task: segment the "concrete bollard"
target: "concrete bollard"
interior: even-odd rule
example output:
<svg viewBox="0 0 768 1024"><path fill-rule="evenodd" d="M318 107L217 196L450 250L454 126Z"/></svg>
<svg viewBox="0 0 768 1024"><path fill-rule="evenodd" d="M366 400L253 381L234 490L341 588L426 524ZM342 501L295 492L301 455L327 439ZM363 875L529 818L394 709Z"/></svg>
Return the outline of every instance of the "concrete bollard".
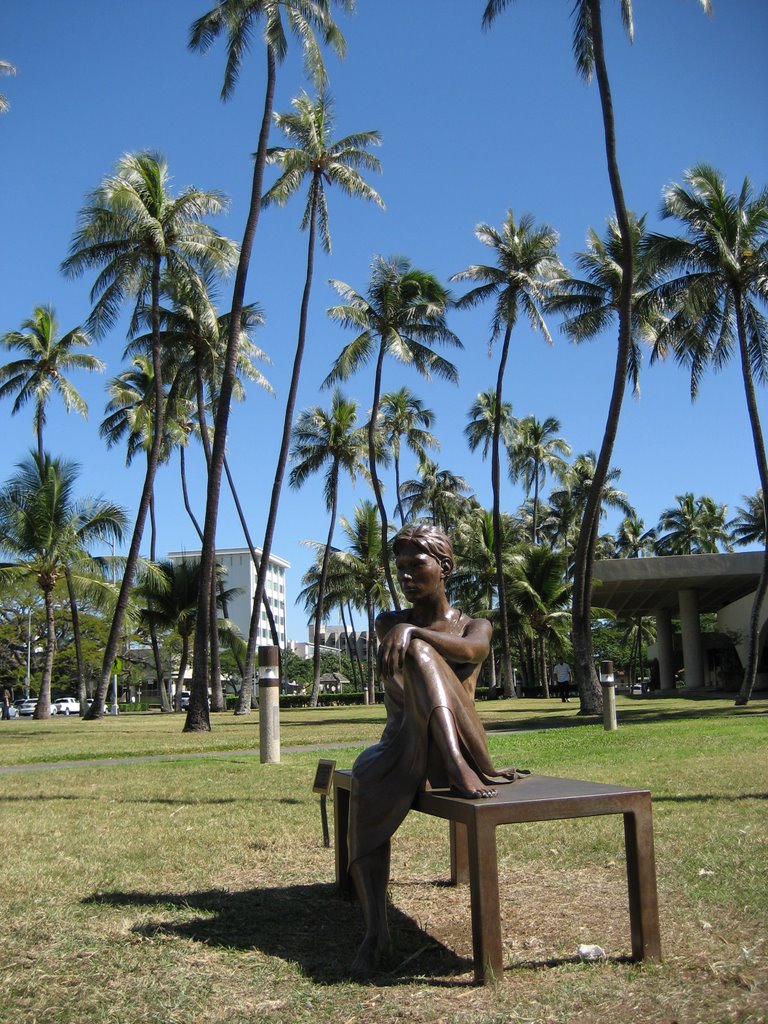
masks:
<svg viewBox="0 0 768 1024"><path fill-rule="evenodd" d="M279 706L280 683L279 676L279 656L278 647L269 645L258 647L259 677L260 759L260 763L280 763L280 729Z"/></svg>
<svg viewBox="0 0 768 1024"><path fill-rule="evenodd" d="M614 666L612 661L600 661L600 681L603 693L603 718L605 731L616 731L618 727L616 709Z"/></svg>

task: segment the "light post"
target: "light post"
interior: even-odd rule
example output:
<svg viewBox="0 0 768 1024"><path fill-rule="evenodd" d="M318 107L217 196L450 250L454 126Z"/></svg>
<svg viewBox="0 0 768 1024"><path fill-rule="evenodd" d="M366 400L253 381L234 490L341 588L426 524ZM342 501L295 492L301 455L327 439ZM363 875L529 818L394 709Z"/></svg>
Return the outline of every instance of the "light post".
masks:
<svg viewBox="0 0 768 1024"><path fill-rule="evenodd" d="M605 731L616 731L618 727L616 709L614 666L612 661L600 661L600 682L603 692L603 718Z"/></svg>
<svg viewBox="0 0 768 1024"><path fill-rule="evenodd" d="M279 674L279 654L277 646L264 646L258 648L259 709L260 731L260 763L280 763L280 729L279 706L280 683Z"/></svg>

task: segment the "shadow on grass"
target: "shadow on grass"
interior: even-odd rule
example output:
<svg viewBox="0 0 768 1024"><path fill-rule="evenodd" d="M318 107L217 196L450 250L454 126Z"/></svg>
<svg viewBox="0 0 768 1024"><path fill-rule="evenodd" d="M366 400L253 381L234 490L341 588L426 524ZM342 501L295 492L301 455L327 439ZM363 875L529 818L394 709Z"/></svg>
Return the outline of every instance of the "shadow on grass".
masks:
<svg viewBox="0 0 768 1024"><path fill-rule="evenodd" d="M759 707L736 707L731 705L715 708L697 708L694 700L691 707L668 709L656 705L643 707L642 699L638 699L636 704L619 706L617 710L618 722L626 724L663 723L674 721L687 721L765 716L765 711ZM514 716L521 714L513 709L499 713L508 717L483 722L486 733L503 732L530 732L554 729L602 725L602 716L581 716L575 711L563 711L543 707L541 717L531 718L517 722ZM530 712L526 711L522 713L528 716ZM476 705L482 710L482 705Z"/></svg>
<svg viewBox="0 0 768 1024"><path fill-rule="evenodd" d="M348 970L363 934L362 916L358 904L339 898L334 884L308 884L230 892L214 889L188 893L156 892L100 892L83 900L84 904L156 909L157 920L135 924L133 933L147 937L174 936L226 949L258 949L265 954L298 964L303 974L319 984L332 984L349 980ZM472 961L461 957L423 930L415 921L390 904L389 919L393 943L391 951L372 980L378 986L412 983L414 979L433 978L433 985L465 985L467 980L456 977L472 971ZM168 919L169 908L178 908L186 918L191 910L201 916L183 920Z"/></svg>

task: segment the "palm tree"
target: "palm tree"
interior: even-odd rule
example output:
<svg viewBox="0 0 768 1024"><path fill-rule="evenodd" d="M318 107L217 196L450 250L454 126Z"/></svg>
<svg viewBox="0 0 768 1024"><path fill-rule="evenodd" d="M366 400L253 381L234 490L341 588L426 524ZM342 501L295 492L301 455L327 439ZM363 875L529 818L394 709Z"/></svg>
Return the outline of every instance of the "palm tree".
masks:
<svg viewBox="0 0 768 1024"><path fill-rule="evenodd" d="M341 516L341 523L347 538L347 550L334 552L329 571L329 590L336 595L344 595L353 606L365 609L367 621L367 680L366 703L375 704L375 689L374 668L376 647L375 630L375 613L387 605L387 584L382 568L382 549L377 508L372 502L364 501L355 510L352 522Z"/></svg>
<svg viewBox="0 0 768 1024"><path fill-rule="evenodd" d="M157 564L158 572L145 578L136 589L137 595L147 600L147 606L142 608L140 613L142 622L154 631L172 631L180 637L181 649L175 687L175 711L181 711L181 694L188 664L190 643L195 627L199 580L199 560L182 558L178 561L162 561ZM221 606L237 592L232 588L216 593L217 606ZM231 624L223 624L231 628Z"/></svg>
<svg viewBox="0 0 768 1024"><path fill-rule="evenodd" d="M16 73L16 69L13 65L6 61L0 59L0 74L7 75L13 75ZM4 95L0 94L0 113L4 113L9 109L10 103Z"/></svg>
<svg viewBox="0 0 768 1024"><path fill-rule="evenodd" d="M616 539L616 557L641 557L652 554L655 550L657 535L656 530L652 528L646 531L644 521L635 513L630 513L622 520L619 526Z"/></svg>
<svg viewBox="0 0 768 1024"><path fill-rule="evenodd" d="M115 174L105 179L89 196L79 215L79 225L62 268L66 276L78 276L89 269L100 269L90 295L95 304L88 323L97 336L113 326L125 300L136 300L131 330L138 325L141 310L149 306L152 329L151 359L154 382L154 421L145 477L120 591L105 649L101 675L93 704L86 718L100 718L138 561L140 546L164 436L163 422L164 400L160 331L161 280L163 273L178 280L198 283L203 275L227 272L236 262L236 246L201 219L222 211L226 205L223 195L190 187L175 198L170 192L168 167L164 158L155 152L124 155L118 162Z"/></svg>
<svg viewBox="0 0 768 1024"><path fill-rule="evenodd" d="M569 468L564 481L563 489L553 492L550 496L550 502L558 515L562 513L565 526L576 521L583 521L584 511L593 493L597 461L595 452L589 451L577 456ZM621 475L621 470L615 467L610 467L601 490L600 517L604 516L606 508L621 511L626 516L631 516L635 511L624 492L615 486ZM591 539L590 548L595 552L599 539L599 518L593 526L594 535ZM567 542L565 548L570 573L575 573L575 567L572 563L573 549L569 551ZM564 529L559 535L567 540L569 536Z"/></svg>
<svg viewBox="0 0 768 1024"><path fill-rule="evenodd" d="M92 341L80 325L58 338L58 325L54 309L50 306L36 306L31 318L23 322L20 330L8 332L0 338L1 345L22 350L22 357L0 367L0 398L17 393L11 412L15 414L30 400L35 406L34 425L37 436L38 459L43 462L43 430L46 420L46 405L52 393L59 393L68 412L73 409L87 418L87 404L65 375L71 370L82 369L92 372L103 372L105 364L92 354L75 351L76 347L88 347Z"/></svg>
<svg viewBox="0 0 768 1024"><path fill-rule="evenodd" d="M365 182L359 169L380 170L380 161L368 151L368 147L380 144L378 132L359 132L332 143L331 134L334 125L331 99L326 93L314 100L304 93L292 101L294 113L275 115L275 121L295 147L274 147L267 152L267 161L281 165L282 173L262 199L262 205L285 204L305 180L309 180L308 197L300 227L308 232L306 272L300 311L297 342L284 414L282 436L271 494L249 632L244 679L237 708L237 714L249 713L258 626L284 475L289 455L290 440L306 338L308 311L312 283L317 233L325 253L331 250L325 185L334 185L350 197L367 199L383 207L383 202L377 192Z"/></svg>
<svg viewBox="0 0 768 1024"><path fill-rule="evenodd" d="M13 576L35 580L43 596L46 615L46 646L39 698L33 717L40 719L50 717L50 690L56 644L54 594L57 581L63 578L68 566L74 579L83 579L82 564L88 562L92 567L96 563L88 554L93 542L121 540L127 516L123 509L102 499L75 499L73 492L78 472L77 464L44 454L43 460L33 452L29 459L18 464L18 471L0 491L0 549L14 561L9 570ZM88 582L92 585L97 576L86 571ZM102 580L103 588L110 586Z"/></svg>
<svg viewBox="0 0 768 1024"><path fill-rule="evenodd" d="M420 460L425 458L427 449L439 450L439 440L429 430L434 420L434 414L406 385L398 390L381 395L380 403L381 425L384 441L394 461L395 483L398 512L402 525L406 524L400 496L400 457L402 442Z"/></svg>
<svg viewBox="0 0 768 1024"><path fill-rule="evenodd" d="M344 397L337 388L333 394L330 412L318 406L300 413L294 428L291 458L294 464L289 480L291 487L300 488L310 475L326 467L324 494L330 517L327 538L323 553L316 597L311 707L317 705L320 691L321 653L320 637L325 608L324 600L337 514L339 475L344 470L354 481L358 472L367 475L365 464L366 432L357 426L357 403Z"/></svg>
<svg viewBox="0 0 768 1024"><path fill-rule="evenodd" d="M455 529L453 538L456 564L448 585L452 600L467 613L488 618L498 626L496 548L497 544L492 511L474 505L459 522ZM501 514L502 531L500 542L505 579L509 574L518 537L516 525L510 516ZM496 662L492 651L489 661L490 677L490 690L496 690Z"/></svg>
<svg viewBox="0 0 768 1024"><path fill-rule="evenodd" d="M534 544L538 543L538 514L540 490L544 485L548 473L562 481L568 468L565 458L571 454L570 445L558 435L560 428L560 421L551 416L542 421L532 415L516 421L511 445L508 451L510 476L514 480L522 479L527 496L533 488L531 539Z"/></svg>
<svg viewBox="0 0 768 1024"><path fill-rule="evenodd" d="M731 357L737 347L760 484L764 495L768 489L768 462L754 384L768 381L768 331L761 307L766 301L766 266L768 262L768 188L755 195L747 178L737 195L728 191L722 176L711 166L701 163L686 173L684 185L673 183L663 191L662 217L677 221L685 233L680 238L655 233L648 238L648 249L667 277L657 292L671 311L666 327L659 335L652 357L663 357L670 353L690 367L692 399L696 396L701 375L708 364L720 369ZM757 671L759 618L768 584L768 543L766 539L764 562L750 617L747 660L744 678L737 704L745 704L751 695Z"/></svg>
<svg viewBox="0 0 768 1024"><path fill-rule="evenodd" d="M372 264L367 296L363 296L342 281L331 282L345 303L329 308L328 315L335 321L358 332L338 356L323 386L348 378L371 361L375 361L374 386L368 434L369 467L380 520L381 550L385 575L392 602L399 609L399 599L389 564L388 549L388 518L377 473L376 436L381 395L384 360L388 354L405 365L414 367L427 381L434 375L451 382L458 382L458 373L454 365L433 351L432 344L449 344L462 349L461 341L447 327L446 310L450 301L449 293L434 276L416 268L405 258L375 256Z"/></svg>
<svg viewBox="0 0 768 1024"><path fill-rule="evenodd" d="M573 607L574 668L580 694L580 714L598 714L602 707L602 696L593 661L591 623L592 570L597 533L596 524L600 517L601 493L610 467L632 353L632 299L635 287L631 221L625 200L618 163L613 103L607 70L603 34L601 0L575 0L572 10L574 27L573 48L578 75L588 83L595 73L600 99L608 175L621 243L621 280L618 310L618 340L614 376L605 429L597 462L593 489L585 509L576 550L574 570ZM488 28L512 0L488 0L483 17L483 25ZM631 40L633 35L632 0L621 0L620 9L624 27ZM711 8L710 0L698 0L708 14Z"/></svg>
<svg viewBox="0 0 768 1024"><path fill-rule="evenodd" d="M754 496L744 495L743 499L746 503L744 507L737 506L737 515L727 524L733 543L740 546L761 543L766 544L766 515L764 498L762 489L758 489Z"/></svg>
<svg viewBox="0 0 768 1024"><path fill-rule="evenodd" d="M195 642L195 670L189 714L185 728L205 730L209 727L204 687L207 676L208 630L206 623L208 609L203 595L210 592L214 573L216 529L229 419L238 361L239 329L251 256L260 214L269 133L272 120L277 65L283 61L289 49L286 27L302 46L305 67L317 88L325 83L326 73L316 33L341 56L345 49L344 38L331 17L329 0L220 0L213 8L193 23L189 39L190 49L206 53L219 36L227 39L227 59L221 98L226 101L233 94L245 56L257 38L256 25L263 24L261 36L266 56L266 80L263 111L253 167L250 199L234 283L225 356L222 369L208 482L200 569L202 585ZM353 10L354 0L336 0L344 10Z"/></svg>
<svg viewBox="0 0 768 1024"><path fill-rule="evenodd" d="M492 447L496 414L496 395L494 390L490 389L479 393L469 411L469 421L464 431L470 451L474 452L477 448L482 446L481 457L486 460L489 451ZM512 405L508 402L503 402L500 415L500 438L506 449L511 444L515 422L512 413Z"/></svg>
<svg viewBox="0 0 768 1024"><path fill-rule="evenodd" d="M547 310L563 313L565 317L561 330L576 343L592 340L609 328L618 318L621 302L624 258L622 237L617 220L614 216L609 219L603 239L591 228L587 231L586 249L575 254L574 259L584 278L580 279L567 275L559 284L558 292L548 301ZM628 376L635 394L639 395L639 378L642 361L641 342L653 343L659 321L658 303L653 301L656 267L644 248L645 219L627 211L631 239L634 290L632 295L631 326L628 357Z"/></svg>
<svg viewBox="0 0 768 1024"><path fill-rule="evenodd" d="M547 648L552 642L559 649L567 646L570 627L570 616L567 607L570 586L565 578L565 558L544 546L527 544L518 549L518 557L511 562L509 578L505 581L510 605L520 618L523 628L523 650L526 656L527 671L536 688L541 687L545 697L549 696L547 664Z"/></svg>
<svg viewBox="0 0 768 1024"><path fill-rule="evenodd" d="M495 411L491 455L491 474L493 498L494 530L500 534L500 455L503 402L503 384L513 328L521 314L527 318L534 330L539 329L550 344L551 338L543 316L543 306L555 280L563 276L564 270L556 254L557 233L547 225L536 225L528 213L517 223L510 209L500 231L487 224L480 224L475 231L476 237L495 252L496 265L473 265L453 276L452 281L473 281L474 287L455 304L460 308L471 308L487 300L494 302L491 324L490 344L502 337L495 392ZM505 691L510 696L513 692L510 647L501 556L497 549L497 567L502 646L502 661Z"/></svg>
<svg viewBox="0 0 768 1024"><path fill-rule="evenodd" d="M420 462L418 468L419 478L406 481L402 484L400 497L406 508L406 520L422 517L428 518L432 524L447 532L452 531L460 520L469 510L470 486L466 480L447 469L440 469L437 463L425 457Z"/></svg>
<svg viewBox="0 0 768 1024"><path fill-rule="evenodd" d="M677 505L664 510L660 515L656 553L660 555L687 555L699 553L716 553L720 544L727 550L731 550L730 537L726 522L727 510L725 504L718 504L709 496L696 497L690 492L675 497Z"/></svg>

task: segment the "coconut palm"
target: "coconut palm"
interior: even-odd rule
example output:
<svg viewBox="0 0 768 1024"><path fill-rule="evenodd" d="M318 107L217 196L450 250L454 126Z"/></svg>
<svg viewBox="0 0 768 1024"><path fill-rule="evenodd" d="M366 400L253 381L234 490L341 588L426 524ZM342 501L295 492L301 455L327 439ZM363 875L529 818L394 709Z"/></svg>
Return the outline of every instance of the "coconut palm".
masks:
<svg viewBox="0 0 768 1024"><path fill-rule="evenodd" d="M745 178L737 195L728 191L723 177L711 166L701 163L686 173L684 185L673 183L663 191L662 217L675 220L684 232L681 236L654 234L648 238L648 249L667 277L657 292L671 311L665 329L659 334L653 357L671 355L690 368L692 399L696 396L701 376L708 364L719 370L737 349L762 494L768 490L768 462L755 385L768 381L768 325L765 318L766 270L768 263L768 188L755 195L749 180ZM758 627L762 606L768 586L768 544L766 540L764 564L750 616L745 676L737 703L746 703L754 687L758 657Z"/></svg>
<svg viewBox="0 0 768 1024"><path fill-rule="evenodd" d="M560 428L560 420L551 416L542 421L532 415L515 421L512 441L508 451L510 476L514 480L522 480L527 496L533 489L531 535L531 540L535 545L538 541L538 519L539 495L549 474L562 481L567 473L568 467L565 458L571 454L570 445L558 435Z"/></svg>
<svg viewBox="0 0 768 1024"><path fill-rule="evenodd" d="M593 488L585 509L576 550L574 570L573 607L574 668L580 694L580 713L598 714L602 706L602 695L594 666L591 626L592 566L597 535L596 524L600 517L601 493L610 467L630 363L632 348L632 299L635 287L631 221L625 200L618 162L614 110L604 48L601 0L575 0L572 8L573 26L573 49L578 75L588 83L594 74L597 80L603 124L608 175L621 244L621 282L618 307L618 339L614 375L605 429L597 462ZM488 28L512 0L488 0L483 17L483 25ZM620 8L623 25L631 40L633 36L633 17L632 0L621 0ZM708 14L711 8L710 0L698 0Z"/></svg>
<svg viewBox="0 0 768 1024"><path fill-rule="evenodd" d="M641 557L649 555L654 552L657 539L657 531L653 528L646 531L644 521L635 513L631 513L622 520L618 528L615 547L617 557Z"/></svg>
<svg viewBox="0 0 768 1024"><path fill-rule="evenodd" d="M490 389L478 394L469 411L469 421L464 431L470 451L474 452L478 447L482 447L481 458L486 459L493 443L494 427L496 412L496 396L494 390ZM507 448L512 442L514 423L511 403L503 402L500 415L500 441Z"/></svg>
<svg viewBox="0 0 768 1024"><path fill-rule="evenodd" d="M34 718L50 718L50 690L56 644L54 592L58 581L64 578L68 566L75 581L87 577L90 586L100 577L86 570L96 564L89 552L95 542L121 540L126 517L123 509L102 499L75 499L74 492L79 467L75 463L44 454L42 461L34 452L27 460L18 464L18 471L0 491L0 549L13 563L5 570L15 577L34 579L43 595L46 617L46 645L39 697ZM110 587L101 577L102 587ZM83 574L83 563L89 564Z"/></svg>
<svg viewBox="0 0 768 1024"><path fill-rule="evenodd" d="M453 531L453 541L456 564L448 584L451 600L469 614L488 618L498 626L497 598L496 539L492 511L475 505L457 523ZM502 533L500 540L505 579L509 573L519 535L516 525L510 516L501 514ZM496 665L495 656L489 658L490 688L496 690Z"/></svg>
<svg viewBox="0 0 768 1024"><path fill-rule="evenodd" d="M7 332L0 339L0 343L8 348L21 350L21 357L0 367L0 398L17 394L11 410L13 415L29 402L34 404L34 426L37 436L38 460L43 461L43 430L46 420L46 406L54 392L63 399L67 412L73 409L84 417L89 413L86 402L65 375L73 370L86 370L92 372L103 372L105 363L93 355L74 350L90 346L92 340L80 325L59 337L57 320L53 306L36 306L30 318L22 323L20 330Z"/></svg>
<svg viewBox="0 0 768 1024"><path fill-rule="evenodd" d="M177 561L164 560L157 564L157 572L150 577L146 577L136 589L136 596L147 600L147 605L140 610L141 621L155 631L169 631L177 634L181 642L181 647L175 687L175 711L181 711L181 695L189 658L190 642L195 629L199 579L199 560L183 558ZM216 594L217 605L221 606L236 593L236 589L231 588ZM223 573L217 572L220 579ZM228 628L232 624L224 623Z"/></svg>
<svg viewBox="0 0 768 1024"><path fill-rule="evenodd" d="M291 487L300 488L310 475L326 467L324 493L326 503L330 516L327 538L323 552L316 598L311 707L317 705L320 691L321 653L320 637L325 608L324 597L337 514L339 477L343 470L354 480L358 474L368 475L365 464L366 430L357 427L357 403L344 397L339 389L334 389L330 411L318 406L300 413L293 431L291 458L294 463L289 480Z"/></svg>
<svg viewBox="0 0 768 1024"><path fill-rule="evenodd" d="M253 168L250 199L234 283L225 358L223 362L208 484L200 570L203 583L196 636L195 666L197 685L194 676L187 728L208 729L205 697L206 663L208 647L207 607L202 595L210 592L214 570L216 529L229 419L238 361L239 329L249 268L260 212L278 66L287 56L289 35L293 35L301 45L305 67L316 87L324 86L326 74L318 38L342 56L345 49L344 38L332 18L330 0L220 0L213 8L195 21L190 30L189 48L205 54L219 37L226 38L227 58L221 97L225 101L232 96L246 55L257 40L263 42L266 59L266 79L263 110ZM343 10L353 10L355 0L337 0Z"/></svg>
<svg viewBox="0 0 768 1024"><path fill-rule="evenodd" d="M446 310L450 301L449 293L434 276L416 268L405 258L376 256L373 261L367 295L363 296L346 283L336 280L331 282L345 302L330 308L327 314L336 322L357 332L356 337L346 345L336 360L323 386L346 379L370 362L375 361L373 397L369 425L369 467L380 520L383 565L392 603L399 609L399 599L389 564L387 541L388 519L377 471L376 446L376 426L378 422L384 363L387 354L406 366L412 366L428 381L434 376L453 382L458 382L458 373L454 365L434 351L432 345L447 344L462 348L461 342L447 327Z"/></svg>
<svg viewBox="0 0 768 1024"><path fill-rule="evenodd" d="M381 537L377 507L367 500L355 508L352 521L340 516L342 526L347 540L346 550L334 550L330 561L327 588L328 599L334 603L349 602L352 606L365 610L367 622L367 663L366 703L375 704L375 682L374 669L376 648L375 635L375 613L387 606L388 589L382 566ZM308 593L302 592L297 599L307 601ZM312 583L306 577L304 582Z"/></svg>
<svg viewBox="0 0 768 1024"><path fill-rule="evenodd" d="M472 282L475 286L455 303L460 308L470 308L489 300L493 302L490 343L501 340L495 395L495 411L491 452L491 474L495 532L500 534L500 457L502 417L504 408L503 384L513 330L521 314L551 344L551 339L543 314L545 299L551 294L554 282L565 273L556 253L557 233L547 225L536 225L530 214L524 214L518 223L510 209L500 231L485 223L475 229L475 236L493 251L497 263L491 265L475 264L454 275L451 280ZM509 636L507 625L506 598L503 582L503 567L497 549L497 567L502 646L502 658L505 690L510 696L513 692Z"/></svg>
<svg viewBox="0 0 768 1024"><path fill-rule="evenodd" d="M603 239L591 228L587 231L586 249L575 254L574 259L584 278L580 279L567 275L559 284L558 291L548 303L548 310L563 313L565 318L560 329L576 343L593 340L613 325L618 319L621 301L624 258L622 237L617 220L613 217L609 219ZM633 287L627 375L635 394L639 395L639 379L642 360L642 343L653 343L659 322L658 304L652 300L656 268L643 246L645 219L627 211L632 251Z"/></svg>
<svg viewBox="0 0 768 1024"><path fill-rule="evenodd" d="M765 504L762 489L758 489L754 496L743 495L745 506L737 506L737 515L727 524L733 543L740 546L766 543L766 519Z"/></svg>
<svg viewBox="0 0 768 1024"><path fill-rule="evenodd" d="M16 73L16 69L13 65L6 61L0 59L0 74L5 75L13 75ZM8 110L10 105L8 100L4 95L0 94L0 113L4 113Z"/></svg>
<svg viewBox="0 0 768 1024"><path fill-rule="evenodd" d="M726 523L727 507L717 503L709 496L694 497L693 493L688 492L675 498L677 505L664 510L660 516L655 552L660 555L687 555L699 553L716 553L721 545L726 551L731 550L730 537Z"/></svg>
<svg viewBox="0 0 768 1024"><path fill-rule="evenodd" d="M549 697L547 664L548 658L548 646L553 642L558 649L567 646L570 627L570 615L567 608L570 587L565 577L565 558L544 546L527 544L519 548L515 559L511 561L509 574L505 582L510 606L524 625L522 646L527 666L527 673L536 688L541 688L545 697Z"/></svg>
<svg viewBox="0 0 768 1024"><path fill-rule="evenodd" d="M574 516L577 522L583 522L584 511L593 493L597 461L594 451L589 451L576 457L567 472L562 489L552 492L549 500L553 508L558 510L558 514L563 514L565 525L573 524ZM601 490L600 517L604 516L607 509L620 511L626 516L632 516L634 510L625 492L615 486L621 475L621 470L615 467L610 467ZM598 518L593 527L594 535L591 539L590 548L594 553L600 539ZM565 545L569 575L572 571L575 577L575 567L570 560L574 557L574 550ZM559 535L567 540L568 535L564 528Z"/></svg>
<svg viewBox="0 0 768 1024"><path fill-rule="evenodd" d="M280 166L283 172L262 199L262 205L285 204L304 182L308 181L308 194L301 225L308 235L305 281L300 309L297 342L284 413L282 435L274 477L254 598L243 683L237 708L239 715L250 711L252 679L260 614L285 470L288 460L292 426L306 339L308 312L312 284L317 234L325 253L331 249L326 192L326 187L335 186L347 196L372 201L383 207L381 197L363 178L359 168L380 171L380 161L367 150L381 142L377 132L359 132L332 142L331 135L334 125L332 102L327 93L314 100L303 93L292 101L294 112L275 116L275 121L294 147L272 147L267 154L267 160Z"/></svg>
<svg viewBox="0 0 768 1024"><path fill-rule="evenodd" d="M419 462L417 478L406 481L402 484L400 497L403 502L406 512L405 518L409 521L418 518L427 518L434 525L446 532L451 531L462 517L469 511L471 490L468 482L448 469L440 469L435 461L425 458Z"/></svg>
<svg viewBox="0 0 768 1024"><path fill-rule="evenodd" d="M158 153L144 152L122 156L114 173L90 193L79 215L79 225L61 269L71 278L92 269L100 270L90 293L95 305L87 323L97 336L113 326L125 301L135 300L131 331L137 327L142 309L149 307L152 330L151 356L154 386L154 422L143 487L124 573L105 651L101 674L93 704L86 718L100 718L139 557L139 550L164 437L163 423L164 399L160 333L160 303L162 274L187 282L198 282L204 274L226 273L234 264L238 249L202 219L222 211L227 203L220 193L206 192L190 187L174 197L170 191L168 165Z"/></svg>
<svg viewBox="0 0 768 1024"><path fill-rule="evenodd" d="M407 448L421 460L426 457L426 449L438 450L440 446L438 440L429 430L434 420L434 413L405 385L397 391L387 393L381 396L380 405L380 422L384 442L393 458L398 512L402 525L406 524L400 496L400 455L403 442Z"/></svg>

